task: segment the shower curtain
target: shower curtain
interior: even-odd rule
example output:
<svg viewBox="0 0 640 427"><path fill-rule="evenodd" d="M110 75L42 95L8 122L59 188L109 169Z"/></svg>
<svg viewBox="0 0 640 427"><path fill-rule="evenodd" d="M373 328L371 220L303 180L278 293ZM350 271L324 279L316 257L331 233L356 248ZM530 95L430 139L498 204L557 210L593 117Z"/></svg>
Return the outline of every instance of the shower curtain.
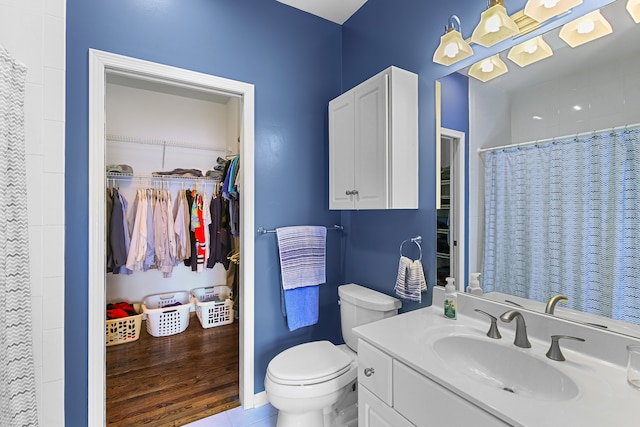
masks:
<svg viewBox="0 0 640 427"><path fill-rule="evenodd" d="M493 290L545 302L556 292L569 296L568 307L625 321L640 324L640 211L640 129L604 132L542 144L490 151L485 158L485 247L483 283L486 291Z"/></svg>
<svg viewBox="0 0 640 427"><path fill-rule="evenodd" d="M24 120L24 97L27 67L15 61L0 45L0 326L0 427L38 426L36 399L31 320L31 302L29 272L28 233L26 193L26 166Z"/></svg>

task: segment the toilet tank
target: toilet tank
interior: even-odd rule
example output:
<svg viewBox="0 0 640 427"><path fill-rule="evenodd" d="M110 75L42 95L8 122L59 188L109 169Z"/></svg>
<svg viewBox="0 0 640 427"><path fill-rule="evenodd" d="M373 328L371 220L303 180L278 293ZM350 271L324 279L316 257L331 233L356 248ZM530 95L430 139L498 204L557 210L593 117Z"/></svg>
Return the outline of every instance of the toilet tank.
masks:
<svg viewBox="0 0 640 427"><path fill-rule="evenodd" d="M401 301L396 298L390 296L356 284L346 284L338 287L342 332L343 338L348 347L357 352L357 338L352 332L352 328L396 315L401 305Z"/></svg>

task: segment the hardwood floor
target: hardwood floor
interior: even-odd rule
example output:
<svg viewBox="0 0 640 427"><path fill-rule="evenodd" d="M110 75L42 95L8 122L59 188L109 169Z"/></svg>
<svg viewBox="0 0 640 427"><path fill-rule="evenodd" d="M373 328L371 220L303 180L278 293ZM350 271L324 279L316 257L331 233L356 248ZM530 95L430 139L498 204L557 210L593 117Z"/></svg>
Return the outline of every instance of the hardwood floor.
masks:
<svg viewBox="0 0 640 427"><path fill-rule="evenodd" d="M238 322L206 329L202 327L197 317L192 313L187 331L179 334L165 337L153 337L147 333L143 322L140 337L137 341L106 347L106 426L141 426L145 425L162 427L181 426L205 417L239 406L239 361Z"/></svg>

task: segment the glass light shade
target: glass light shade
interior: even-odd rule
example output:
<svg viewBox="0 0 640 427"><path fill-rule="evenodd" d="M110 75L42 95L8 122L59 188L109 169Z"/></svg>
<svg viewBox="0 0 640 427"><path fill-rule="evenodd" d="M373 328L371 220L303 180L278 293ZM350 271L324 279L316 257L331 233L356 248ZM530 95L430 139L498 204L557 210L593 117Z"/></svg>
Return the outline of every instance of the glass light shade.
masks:
<svg viewBox="0 0 640 427"><path fill-rule="evenodd" d="M549 57L553 55L553 52L551 48L540 35L511 48L508 54L508 58L519 66L524 67L533 63Z"/></svg>
<svg viewBox="0 0 640 427"><path fill-rule="evenodd" d="M612 33L612 28L608 21L602 15L598 9L564 25L559 34L560 38L573 48Z"/></svg>
<svg viewBox="0 0 640 427"><path fill-rule="evenodd" d="M500 56L498 54L482 60L472 65L469 70L469 75L483 82L486 82L508 72L508 69L505 63L501 60Z"/></svg>
<svg viewBox="0 0 640 427"><path fill-rule="evenodd" d="M640 23L640 0L629 0L626 7L627 11L629 12L633 19L636 23Z"/></svg>
<svg viewBox="0 0 640 427"><path fill-rule="evenodd" d="M583 3L583 0L528 0L525 6L524 11L525 15L526 15L541 23L551 18L566 12L574 7Z"/></svg>
<svg viewBox="0 0 640 427"><path fill-rule="evenodd" d="M483 46L488 47L506 39L519 33L518 25L508 15L506 10L502 4L495 4L481 14L481 21L474 30L471 40L475 43Z"/></svg>
<svg viewBox="0 0 640 427"><path fill-rule="evenodd" d="M440 43L433 56L433 62L448 66L472 55L473 51L469 45L462 37L461 33L455 30L449 30L441 38Z"/></svg>

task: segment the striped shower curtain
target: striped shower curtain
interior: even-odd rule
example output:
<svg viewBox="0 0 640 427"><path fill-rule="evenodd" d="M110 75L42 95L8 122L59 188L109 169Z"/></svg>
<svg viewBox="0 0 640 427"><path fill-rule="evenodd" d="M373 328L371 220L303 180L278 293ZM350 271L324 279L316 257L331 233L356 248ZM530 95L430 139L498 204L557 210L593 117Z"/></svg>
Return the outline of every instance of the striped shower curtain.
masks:
<svg viewBox="0 0 640 427"><path fill-rule="evenodd" d="M557 292L569 296L568 307L633 323L640 324L640 129L626 130L611 131L535 145L489 151L485 160L485 248L483 284L486 291L493 290L544 302Z"/></svg>
<svg viewBox="0 0 640 427"><path fill-rule="evenodd" d="M26 190L26 167L24 117L24 97L27 67L15 61L0 45L0 427L38 426L31 320L31 305L29 267Z"/></svg>

